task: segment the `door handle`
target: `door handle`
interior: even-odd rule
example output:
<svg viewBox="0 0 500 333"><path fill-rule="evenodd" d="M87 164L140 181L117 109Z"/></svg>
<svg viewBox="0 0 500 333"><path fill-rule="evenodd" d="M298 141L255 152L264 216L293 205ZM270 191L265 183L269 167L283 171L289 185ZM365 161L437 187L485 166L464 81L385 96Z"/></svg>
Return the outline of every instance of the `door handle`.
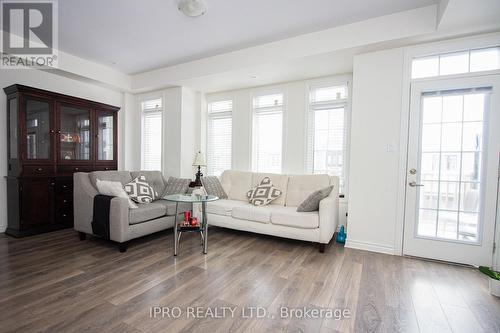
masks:
<svg viewBox="0 0 500 333"><path fill-rule="evenodd" d="M414 187L421 187L425 185L423 184L418 184L414 181L410 182L409 181L409 186Z"/></svg>

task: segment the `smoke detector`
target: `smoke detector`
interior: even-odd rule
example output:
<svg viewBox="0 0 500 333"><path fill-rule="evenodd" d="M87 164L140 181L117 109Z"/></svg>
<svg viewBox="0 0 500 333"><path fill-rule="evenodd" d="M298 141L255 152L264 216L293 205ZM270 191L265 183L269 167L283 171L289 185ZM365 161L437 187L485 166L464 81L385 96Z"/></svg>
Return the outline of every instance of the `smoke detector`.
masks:
<svg viewBox="0 0 500 333"><path fill-rule="evenodd" d="M207 8L206 4L204 0L181 0L178 5L178 9L187 16L192 17L197 17L202 15L206 13Z"/></svg>

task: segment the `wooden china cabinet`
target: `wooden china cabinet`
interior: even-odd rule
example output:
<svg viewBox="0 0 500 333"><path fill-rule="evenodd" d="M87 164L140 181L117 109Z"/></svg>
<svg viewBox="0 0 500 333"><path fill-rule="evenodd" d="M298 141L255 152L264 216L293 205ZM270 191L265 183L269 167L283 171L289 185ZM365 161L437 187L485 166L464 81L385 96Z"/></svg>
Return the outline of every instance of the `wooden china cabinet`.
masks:
<svg viewBox="0 0 500 333"><path fill-rule="evenodd" d="M20 237L73 226L73 173L97 170L117 170L117 117L118 107L16 84L3 89L7 96L7 138L8 146L7 153L8 173L7 178L8 216L8 226L6 233L13 236Z"/></svg>

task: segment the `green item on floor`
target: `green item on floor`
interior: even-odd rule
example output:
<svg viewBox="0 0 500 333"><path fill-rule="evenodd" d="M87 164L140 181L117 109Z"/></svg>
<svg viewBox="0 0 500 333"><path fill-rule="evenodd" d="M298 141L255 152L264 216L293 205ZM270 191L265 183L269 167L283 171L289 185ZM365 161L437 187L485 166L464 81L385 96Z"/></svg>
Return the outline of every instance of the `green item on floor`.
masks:
<svg viewBox="0 0 500 333"><path fill-rule="evenodd" d="M491 268L484 266L479 266L479 271L493 279L498 280L500 280L500 272L493 271Z"/></svg>

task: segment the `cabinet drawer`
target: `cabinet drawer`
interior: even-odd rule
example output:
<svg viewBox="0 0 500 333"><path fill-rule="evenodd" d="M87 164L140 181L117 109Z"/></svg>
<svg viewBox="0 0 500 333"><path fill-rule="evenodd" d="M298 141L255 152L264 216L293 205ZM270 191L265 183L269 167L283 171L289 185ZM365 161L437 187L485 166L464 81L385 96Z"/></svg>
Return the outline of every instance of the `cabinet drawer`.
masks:
<svg viewBox="0 0 500 333"><path fill-rule="evenodd" d="M64 165L66 166L58 166L58 172L61 173L66 173L71 174L77 172L88 172L93 171L93 168L90 166L70 166Z"/></svg>
<svg viewBox="0 0 500 333"><path fill-rule="evenodd" d="M56 183L56 193L61 194L68 200L72 199L73 188L73 184L72 180L57 180Z"/></svg>
<svg viewBox="0 0 500 333"><path fill-rule="evenodd" d="M68 225L73 224L73 214L72 212L60 211L61 212L56 212L55 216L57 225L58 224L66 224Z"/></svg>
<svg viewBox="0 0 500 333"><path fill-rule="evenodd" d="M65 211L72 211L73 209L73 200L72 193L69 192L67 193L57 195L56 200L56 206L58 210Z"/></svg>
<svg viewBox="0 0 500 333"><path fill-rule="evenodd" d="M28 176L37 175L49 175L53 173L53 167L51 166L24 166L23 169L23 174Z"/></svg>

